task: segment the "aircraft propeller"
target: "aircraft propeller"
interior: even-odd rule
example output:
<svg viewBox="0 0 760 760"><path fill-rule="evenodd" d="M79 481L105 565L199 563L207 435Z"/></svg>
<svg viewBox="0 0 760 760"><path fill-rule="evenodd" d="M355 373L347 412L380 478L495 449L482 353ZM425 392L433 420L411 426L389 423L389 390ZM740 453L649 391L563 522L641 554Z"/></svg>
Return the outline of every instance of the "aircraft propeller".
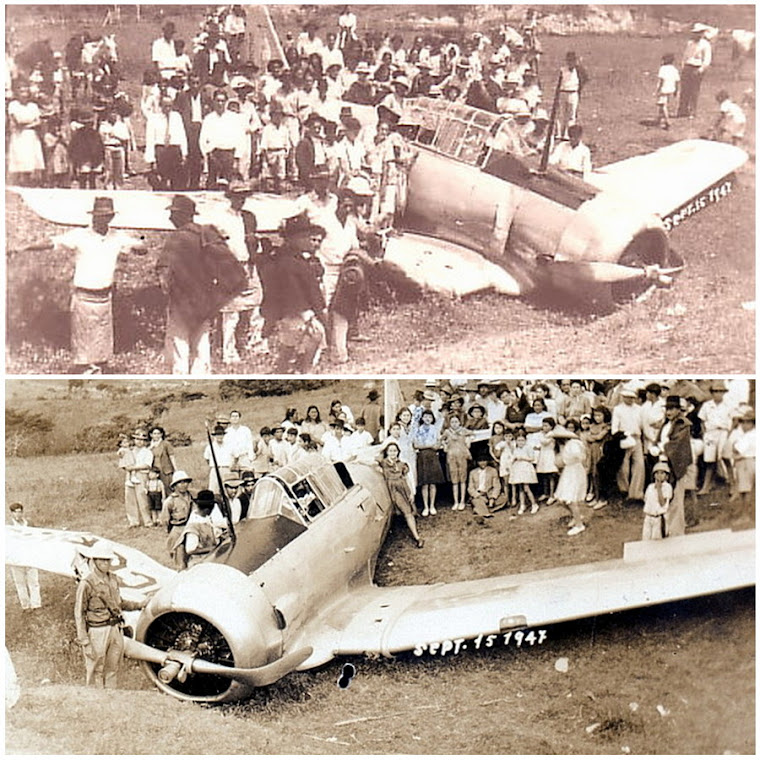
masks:
<svg viewBox="0 0 760 760"><path fill-rule="evenodd" d="M190 652L177 650L163 651L125 636L125 655L131 658L149 662L163 666L158 672L158 679L166 685L176 679L183 683L193 673L218 676L238 681L253 688L265 686L273 683L294 670L313 653L312 647L305 647L285 655L272 663L256 668L240 668L230 667L202 660Z"/></svg>
<svg viewBox="0 0 760 760"><path fill-rule="evenodd" d="M673 275L683 270L683 266L664 268L656 264L637 267L608 262L585 262L559 261L551 260L551 267L560 267L565 266L576 271L584 271L590 274L594 281L601 283L618 283L642 278L653 281L661 285L670 285L673 280Z"/></svg>

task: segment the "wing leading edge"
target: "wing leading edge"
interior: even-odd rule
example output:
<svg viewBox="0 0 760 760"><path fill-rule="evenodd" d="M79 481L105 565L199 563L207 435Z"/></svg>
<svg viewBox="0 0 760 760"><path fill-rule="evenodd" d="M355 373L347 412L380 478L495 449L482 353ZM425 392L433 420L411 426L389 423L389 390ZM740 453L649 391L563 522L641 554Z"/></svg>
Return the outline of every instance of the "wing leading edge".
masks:
<svg viewBox="0 0 760 760"><path fill-rule="evenodd" d="M304 636L315 652L299 669L314 667L339 654L377 653L387 656L410 650L425 651L430 644L474 639L482 635L506 633L511 630L530 628L755 585L755 553L754 530L737 532L724 530L671 538L661 542L633 542L625 545L624 558L480 580L430 586L367 588L351 593L323 615L316 627L309 626Z"/></svg>
<svg viewBox="0 0 760 760"><path fill-rule="evenodd" d="M599 190L618 196L647 213L653 213L666 220L682 210L684 218L725 196L732 188L731 175L749 159L747 153L738 147L715 141L693 139L681 141L649 153L629 158L601 167L592 173L587 181ZM692 210L687 209L691 202Z"/></svg>

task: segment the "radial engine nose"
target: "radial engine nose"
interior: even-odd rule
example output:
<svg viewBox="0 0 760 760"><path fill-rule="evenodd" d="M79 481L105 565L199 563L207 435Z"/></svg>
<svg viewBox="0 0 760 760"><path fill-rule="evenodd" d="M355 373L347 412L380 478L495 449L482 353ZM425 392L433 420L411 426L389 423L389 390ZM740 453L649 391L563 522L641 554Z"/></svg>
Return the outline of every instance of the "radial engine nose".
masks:
<svg viewBox="0 0 760 760"><path fill-rule="evenodd" d="M180 574L154 596L141 617L135 636L152 650L139 651L139 646L133 647L136 657L143 660L146 673L160 689L179 698L193 701L218 702L240 699L251 693L253 687L245 675L253 669L260 668L278 660L282 653L282 637L275 611L254 581L236 569L223 565L210 563L198 566Z"/></svg>

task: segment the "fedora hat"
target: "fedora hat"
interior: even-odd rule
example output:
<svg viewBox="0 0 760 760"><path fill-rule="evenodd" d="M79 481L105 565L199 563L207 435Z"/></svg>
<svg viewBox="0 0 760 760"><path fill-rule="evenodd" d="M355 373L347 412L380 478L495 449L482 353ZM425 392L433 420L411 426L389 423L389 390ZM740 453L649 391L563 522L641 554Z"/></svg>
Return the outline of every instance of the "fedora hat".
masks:
<svg viewBox="0 0 760 760"><path fill-rule="evenodd" d="M710 383L710 391L716 391L727 392L728 390L726 383L722 380L717 380Z"/></svg>
<svg viewBox="0 0 760 760"><path fill-rule="evenodd" d="M202 508L210 509L214 507L216 503L213 491L209 490L201 490L193 500L196 505Z"/></svg>
<svg viewBox="0 0 760 760"><path fill-rule="evenodd" d="M286 219L283 228L283 233L285 237L294 237L300 235L307 235L316 234L325 235L325 231L323 227L316 225L309 221L308 217L304 214L300 214Z"/></svg>
<svg viewBox="0 0 760 760"><path fill-rule="evenodd" d="M219 424L216 424L213 429L212 431L212 435L216 436L217 435L224 435L226 431L223 425Z"/></svg>
<svg viewBox="0 0 760 760"><path fill-rule="evenodd" d="M237 488L243 483L242 479L230 476L224 479L223 483L225 487Z"/></svg>
<svg viewBox="0 0 760 760"><path fill-rule="evenodd" d="M253 193L253 189L250 184L241 180L234 179L229 185L225 192L227 196L238 195L249 195Z"/></svg>
<svg viewBox="0 0 760 760"><path fill-rule="evenodd" d="M175 195L172 199L171 203L168 207L168 211L175 211L187 214L194 217L196 213L196 206L193 200L183 195Z"/></svg>
<svg viewBox="0 0 760 760"><path fill-rule="evenodd" d="M191 482L192 478L183 470L178 470L174 472L174 473L170 482L170 487L174 487L176 485L181 482Z"/></svg>
<svg viewBox="0 0 760 760"><path fill-rule="evenodd" d="M485 408L482 404L476 403L473 404L468 407L467 412L468 415L472 415L473 410L477 408L479 408L484 416L486 415L486 410Z"/></svg>
<svg viewBox="0 0 760 760"><path fill-rule="evenodd" d="M113 199L109 197L97 197L94 199L92 211L88 212L94 216L115 216Z"/></svg>
<svg viewBox="0 0 760 760"><path fill-rule="evenodd" d="M365 61L360 61L357 65L355 69L355 74L371 74L371 68L369 64Z"/></svg>

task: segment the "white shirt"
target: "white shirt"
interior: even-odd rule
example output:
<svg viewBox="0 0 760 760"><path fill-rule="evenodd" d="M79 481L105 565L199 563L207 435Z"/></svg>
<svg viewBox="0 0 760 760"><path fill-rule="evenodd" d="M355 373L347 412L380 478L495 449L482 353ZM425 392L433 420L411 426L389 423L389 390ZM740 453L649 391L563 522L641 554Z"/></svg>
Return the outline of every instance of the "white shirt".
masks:
<svg viewBox="0 0 760 760"><path fill-rule="evenodd" d="M53 238L53 244L75 251L75 267L73 283L75 287L96 290L112 287L118 255L122 252L141 246L141 242L122 231L110 230L104 236L99 234L90 228L75 228Z"/></svg>
<svg viewBox="0 0 760 760"><path fill-rule="evenodd" d="M665 505L660 505L658 497L655 482L649 484L645 492L643 509L645 514L652 516L662 515L666 513L670 502L673 496L673 487L665 480L661 485L661 489L662 495L665 501Z"/></svg>
<svg viewBox="0 0 760 760"><path fill-rule="evenodd" d="M613 408L611 422L611 433L623 432L627 435L640 436L642 432L641 413L641 409L635 402L630 405L622 402Z"/></svg>
<svg viewBox="0 0 760 760"><path fill-rule="evenodd" d="M202 123L199 140L199 147L204 156L208 155L215 149L235 150L235 158L240 158L244 150L246 134L238 114L231 111L225 111L221 115L215 112L208 113Z"/></svg>
<svg viewBox="0 0 760 760"><path fill-rule="evenodd" d="M151 60L158 65L158 69L169 70L174 68L176 63L176 50L174 40L167 41L163 36L155 40L152 44Z"/></svg>
<svg viewBox="0 0 760 760"><path fill-rule="evenodd" d="M270 452L275 467L280 467L286 465L288 462L290 448L290 444L285 439L279 440L273 437L269 443Z"/></svg>
<svg viewBox="0 0 760 760"><path fill-rule="evenodd" d="M573 172L581 174L584 178L590 173L592 169L590 149L581 142L574 148L569 141L564 141L559 143L553 151L550 157L549 163L557 166L560 170Z"/></svg>
<svg viewBox="0 0 760 760"><path fill-rule="evenodd" d="M640 408L640 415L643 437L647 443L653 443L657 441L659 430L665 419L665 412L664 401L661 397L655 402L646 401Z"/></svg>
<svg viewBox="0 0 760 760"><path fill-rule="evenodd" d="M253 437L250 428L244 425L238 425L236 428L231 425L225 430L224 445L229 447L235 456L247 455L252 458L253 452Z"/></svg>
<svg viewBox="0 0 760 760"><path fill-rule="evenodd" d="M659 94L664 95L674 94L680 81L680 74L677 68L671 64L664 64L659 68L658 75L660 82Z"/></svg>
<svg viewBox="0 0 760 760"><path fill-rule="evenodd" d="M735 408L724 401L717 405L714 400L710 399L703 404L700 409L698 415L699 419L703 421L703 427L705 432L710 432L721 429L726 431L731 430L732 420L735 410Z"/></svg>
<svg viewBox="0 0 760 760"><path fill-rule="evenodd" d="M350 436L344 434L340 441L335 435L327 436L323 439L323 447L321 453L328 461L333 462L342 461L352 456L353 452L350 442Z"/></svg>
<svg viewBox="0 0 760 760"><path fill-rule="evenodd" d="M234 456L232 449L223 441L220 445L213 439L213 450L216 457L217 466L221 467L225 467L229 468L232 464ZM208 443L205 448L203 456L209 465L209 467L214 467L214 461L212 454L211 446Z"/></svg>
<svg viewBox="0 0 760 760"><path fill-rule="evenodd" d="M703 72L710 66L712 58L712 52L710 43L703 37L697 40L689 39L684 50L683 61L683 65L699 67L701 73Z"/></svg>
<svg viewBox="0 0 760 760"><path fill-rule="evenodd" d="M162 146L171 145L179 147L183 158L187 158L188 150L188 144L183 121L178 111L170 111L168 116L162 112L151 114L147 121L145 137L146 141L145 160L148 164L156 162L155 150L156 146Z"/></svg>
<svg viewBox="0 0 760 760"><path fill-rule="evenodd" d="M743 137L745 132L746 122L746 116L741 107L728 98L720 103L719 109L723 117L720 127L730 135L737 137Z"/></svg>

